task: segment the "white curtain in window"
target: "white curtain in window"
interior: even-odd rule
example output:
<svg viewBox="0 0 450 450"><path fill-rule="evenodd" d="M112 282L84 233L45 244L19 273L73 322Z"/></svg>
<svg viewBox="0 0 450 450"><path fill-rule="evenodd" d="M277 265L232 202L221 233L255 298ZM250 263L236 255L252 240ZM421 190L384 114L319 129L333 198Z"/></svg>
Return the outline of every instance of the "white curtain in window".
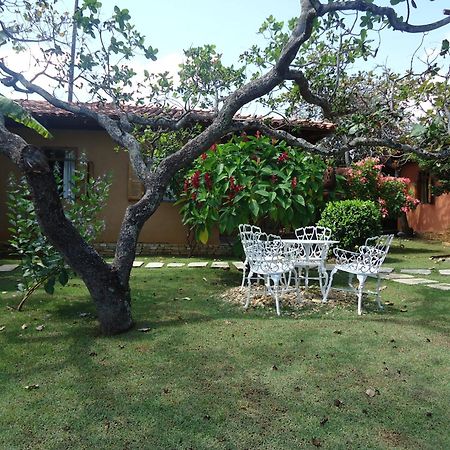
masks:
<svg viewBox="0 0 450 450"><path fill-rule="evenodd" d="M73 151L66 151L64 160L63 181L63 197L66 199L73 199L72 183L72 179L74 174L75 168L75 155Z"/></svg>

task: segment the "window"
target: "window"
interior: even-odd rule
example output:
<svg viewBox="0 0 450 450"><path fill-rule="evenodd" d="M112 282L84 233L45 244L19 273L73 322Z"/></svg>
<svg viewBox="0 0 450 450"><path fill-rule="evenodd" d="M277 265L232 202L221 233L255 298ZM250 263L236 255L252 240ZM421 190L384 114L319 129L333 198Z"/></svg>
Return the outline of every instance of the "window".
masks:
<svg viewBox="0 0 450 450"><path fill-rule="evenodd" d="M43 150L48 158L50 166L53 170L57 171L62 180L62 185L61 194L64 199L73 199L72 184L72 180L76 165L76 150L72 148L44 148Z"/></svg>
<svg viewBox="0 0 450 450"><path fill-rule="evenodd" d="M421 171L419 174L417 184L417 189L418 199L424 204L430 204L434 203L434 196L432 192L433 182L431 174L429 172Z"/></svg>
<svg viewBox="0 0 450 450"><path fill-rule="evenodd" d="M128 165L128 201L136 201L140 200L143 195L145 191L143 184L135 173L130 163ZM176 194L172 190L170 185L166 190L166 191L163 197L163 201L172 202L176 201Z"/></svg>

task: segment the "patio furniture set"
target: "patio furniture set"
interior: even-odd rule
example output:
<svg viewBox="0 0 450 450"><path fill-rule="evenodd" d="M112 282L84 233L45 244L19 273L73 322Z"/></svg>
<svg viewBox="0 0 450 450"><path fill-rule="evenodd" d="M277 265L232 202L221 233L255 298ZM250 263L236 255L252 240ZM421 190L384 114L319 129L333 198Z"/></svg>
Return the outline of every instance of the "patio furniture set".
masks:
<svg viewBox="0 0 450 450"><path fill-rule="evenodd" d="M277 314L280 315L280 296L289 291L294 291L299 302L301 297L301 285L307 290L310 280L318 280L323 302L326 303L336 271L341 271L349 274L348 286L358 295L358 315L362 314L362 296L367 277L373 277L377 279L376 289L375 293L379 308L382 308L380 296L380 270L389 249L393 235L382 235L366 239L365 244L359 248L358 253L334 247L335 265L329 275L326 268L327 257L331 247L339 242L331 239L331 230L325 227L313 226L299 228L295 230L296 239L283 239L279 236L263 232L260 227L245 224L241 224L239 228L240 236L245 254L245 260L241 287L247 286L248 290L245 308L249 306L252 295L252 281L263 281L266 291L274 298ZM358 288L353 287L353 279L355 275L358 281ZM312 276L312 270L318 273Z"/></svg>

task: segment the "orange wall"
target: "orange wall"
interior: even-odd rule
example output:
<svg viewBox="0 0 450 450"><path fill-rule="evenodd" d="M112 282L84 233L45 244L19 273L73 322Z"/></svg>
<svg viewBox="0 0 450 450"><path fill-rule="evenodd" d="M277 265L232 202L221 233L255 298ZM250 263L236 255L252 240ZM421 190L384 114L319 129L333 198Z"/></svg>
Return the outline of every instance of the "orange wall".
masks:
<svg viewBox="0 0 450 450"><path fill-rule="evenodd" d="M407 215L409 226L415 231L421 233L446 234L450 232L450 194L445 194L435 198L435 202L432 204L419 204L417 208L413 211L408 212ZM418 166L415 164L408 164L401 170L401 176L409 178L411 181L413 189L417 187L417 183L419 172Z"/></svg>
<svg viewBox="0 0 450 450"><path fill-rule="evenodd" d="M123 151L115 152L113 142L105 132L93 130L80 131L72 130L52 130L55 139L46 141L28 130L21 130L20 134L30 143L43 146L76 147L81 152L85 152L89 161L93 162L94 175L98 175L111 172L113 177L108 203L103 212L106 223L106 229L99 238L98 242L116 242L124 212L129 204L128 197L128 155ZM170 202L163 202L155 213L144 226L138 242L151 243L186 244L186 230L181 221L177 206ZM6 211L6 188L8 175L13 169L13 164L4 156L0 154L0 242L5 242L8 238ZM215 236L213 244L217 243L219 236Z"/></svg>

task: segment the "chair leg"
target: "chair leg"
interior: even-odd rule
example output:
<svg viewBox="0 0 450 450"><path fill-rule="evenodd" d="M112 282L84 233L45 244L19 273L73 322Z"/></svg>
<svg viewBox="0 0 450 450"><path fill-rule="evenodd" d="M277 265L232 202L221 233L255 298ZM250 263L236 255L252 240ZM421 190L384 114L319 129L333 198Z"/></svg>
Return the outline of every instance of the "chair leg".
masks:
<svg viewBox="0 0 450 450"><path fill-rule="evenodd" d="M305 267L305 289L308 289L309 285L309 267Z"/></svg>
<svg viewBox="0 0 450 450"><path fill-rule="evenodd" d="M244 307L246 310L249 306L251 297L251 279L253 275L253 272L250 271L247 277L248 290L246 303L245 303Z"/></svg>
<svg viewBox="0 0 450 450"><path fill-rule="evenodd" d="M349 273L348 278L348 286L354 291L355 291L355 287L353 285L353 281L354 275L353 273Z"/></svg>
<svg viewBox="0 0 450 450"><path fill-rule="evenodd" d="M318 267L319 279L319 284L322 296L324 296L326 288L327 288L328 280L328 274L325 267L324 266L320 266Z"/></svg>
<svg viewBox="0 0 450 450"><path fill-rule="evenodd" d="M274 284L274 288L273 288L275 300L276 308L276 312L279 317L280 313L279 296L279 281L280 281L278 277L277 277L273 279Z"/></svg>
<svg viewBox="0 0 450 450"><path fill-rule="evenodd" d="M241 291L243 288L245 283L246 275L246 269L248 261L247 258L246 258L244 262L243 273L241 285Z"/></svg>
<svg viewBox="0 0 450 450"><path fill-rule="evenodd" d="M380 288L381 282L381 278L379 274L377 274L377 278L376 293L376 298L378 306L379 309L383 311L384 307L381 302Z"/></svg>
<svg viewBox="0 0 450 450"><path fill-rule="evenodd" d="M334 275L337 271L336 267L335 269L334 267L330 273L330 274L328 282L325 293L323 297L322 301L324 304L327 300L328 295L332 284Z"/></svg>
<svg viewBox="0 0 450 450"><path fill-rule="evenodd" d="M368 276L359 274L358 273L357 278L359 282L358 291L358 315L361 315L362 313L362 297L364 286L367 277Z"/></svg>

